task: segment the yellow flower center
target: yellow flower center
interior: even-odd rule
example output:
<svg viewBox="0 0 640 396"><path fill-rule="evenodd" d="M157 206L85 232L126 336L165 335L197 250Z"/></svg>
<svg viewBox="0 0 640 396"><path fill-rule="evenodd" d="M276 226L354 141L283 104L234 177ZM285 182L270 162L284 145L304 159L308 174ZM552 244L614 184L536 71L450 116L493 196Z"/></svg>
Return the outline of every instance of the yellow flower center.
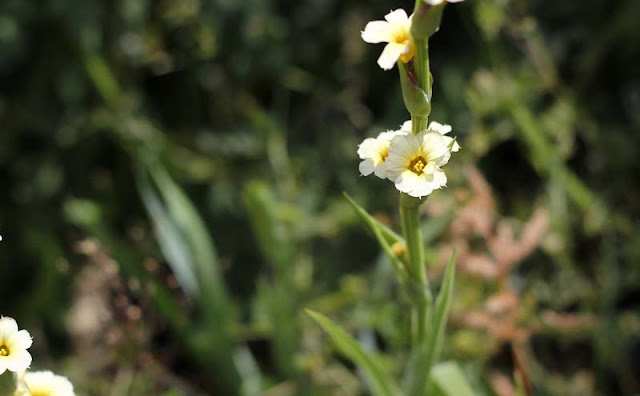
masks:
<svg viewBox="0 0 640 396"><path fill-rule="evenodd" d="M384 162L388 156L389 154L389 152L388 147L380 152L380 156L381 162Z"/></svg>
<svg viewBox="0 0 640 396"><path fill-rule="evenodd" d="M52 393L48 391L44 391L40 390L36 391L31 390L30 395L31 396L50 396L51 394Z"/></svg>
<svg viewBox="0 0 640 396"><path fill-rule="evenodd" d="M8 347L6 345L2 345L1 347L0 345L0 356L8 356L10 355L10 351Z"/></svg>
<svg viewBox="0 0 640 396"><path fill-rule="evenodd" d="M400 60L405 63L407 63L413 58L414 54L414 50L413 43L410 42L410 33L408 29L402 29L397 31L393 35L393 41L398 44L409 45L409 48L406 53L404 53L400 56Z"/></svg>
<svg viewBox="0 0 640 396"><path fill-rule="evenodd" d="M428 162L423 156L419 156L415 158L409 163L408 169L417 175L421 175L423 174L423 170L426 166Z"/></svg>

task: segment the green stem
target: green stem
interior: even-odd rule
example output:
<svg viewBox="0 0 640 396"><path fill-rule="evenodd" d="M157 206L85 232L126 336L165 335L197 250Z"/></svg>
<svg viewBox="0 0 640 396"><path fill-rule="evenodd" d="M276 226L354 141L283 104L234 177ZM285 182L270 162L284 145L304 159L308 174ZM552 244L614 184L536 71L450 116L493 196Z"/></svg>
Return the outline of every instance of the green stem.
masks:
<svg viewBox="0 0 640 396"><path fill-rule="evenodd" d="M414 58L414 68L417 79L420 86L427 94L430 101L431 97L431 85L429 82L429 68L428 41L427 39L414 39L414 49L415 53Z"/></svg>
<svg viewBox="0 0 640 396"><path fill-rule="evenodd" d="M414 116L412 114L411 118L412 122L412 134L416 135L417 134L421 131L427 129L428 117L424 117Z"/></svg>
<svg viewBox="0 0 640 396"><path fill-rule="evenodd" d="M400 198L400 210L403 234L407 245L407 252L409 264L410 275L410 279L408 283L408 293L412 306L412 323L411 327L412 331L412 342L414 346L420 345L426 333L429 314L429 309L431 305L431 296L427 277L419 218L419 208L420 200L411 197L403 193Z"/></svg>
<svg viewBox="0 0 640 396"><path fill-rule="evenodd" d="M426 283L426 274L424 274L423 252L423 248L421 240L421 233L419 221L419 212L417 206L411 207L404 205L402 201L406 201L409 199L402 199L405 197L401 197L400 214L401 212L402 228L404 237L407 245L408 254L412 275L420 279L421 284Z"/></svg>

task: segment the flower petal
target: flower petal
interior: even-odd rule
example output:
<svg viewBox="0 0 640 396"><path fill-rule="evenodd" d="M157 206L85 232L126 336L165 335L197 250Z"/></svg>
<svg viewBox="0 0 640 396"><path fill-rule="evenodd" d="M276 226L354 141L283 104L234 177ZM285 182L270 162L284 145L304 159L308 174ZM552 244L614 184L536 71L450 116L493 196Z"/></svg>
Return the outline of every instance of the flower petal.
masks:
<svg viewBox="0 0 640 396"><path fill-rule="evenodd" d="M386 20L390 23L404 23L408 22L409 18L406 12L402 9L399 9L392 11L386 15L385 16L385 20Z"/></svg>
<svg viewBox="0 0 640 396"><path fill-rule="evenodd" d="M28 369L30 365L32 360L31 355L25 350L21 350L14 352L12 351L11 355L6 357L6 362L5 362L7 369L11 371L17 372Z"/></svg>
<svg viewBox="0 0 640 396"><path fill-rule="evenodd" d="M7 341L6 341L10 349L27 349L31 347L32 343L32 338L27 330L21 330L15 333L14 333L8 337Z"/></svg>
<svg viewBox="0 0 640 396"><path fill-rule="evenodd" d="M447 177L445 173L445 172L438 168L433 174L432 183L435 187L436 188L441 188L446 186L447 182Z"/></svg>
<svg viewBox="0 0 640 396"><path fill-rule="evenodd" d="M383 21L371 21L365 26L365 30L361 32L361 36L364 41L368 43L373 43L388 42L392 40L392 29L391 25L387 22Z"/></svg>
<svg viewBox="0 0 640 396"><path fill-rule="evenodd" d="M374 172L375 168L376 168L374 162L371 158L367 158L360 162L359 166L359 170L362 176L367 176Z"/></svg>
<svg viewBox="0 0 640 396"><path fill-rule="evenodd" d="M376 165L374 172L375 176L376 176L382 179L386 179L387 177L387 173L386 171L387 167L385 161L377 166Z"/></svg>
<svg viewBox="0 0 640 396"><path fill-rule="evenodd" d="M435 131L443 135L444 135L452 131L452 127L450 125L446 124L441 124L435 121L433 121L429 124L428 129L434 131Z"/></svg>
<svg viewBox="0 0 640 396"><path fill-rule="evenodd" d="M427 130L419 133L416 137L420 140L421 150L425 153L429 160L435 162L436 165L441 166L445 165L449 160L451 155L445 137L436 132L430 131Z"/></svg>
<svg viewBox="0 0 640 396"><path fill-rule="evenodd" d="M18 331L18 327L17 323L13 318L9 317L2 317L0 320L0 341L5 339L12 334Z"/></svg>
<svg viewBox="0 0 640 396"><path fill-rule="evenodd" d="M390 43L385 46L385 47L377 62L380 67L385 70L389 70L393 68L400 56L406 51L408 46L404 44Z"/></svg>
<svg viewBox="0 0 640 396"><path fill-rule="evenodd" d="M398 190L406 193L412 196L417 197L414 192L421 190L421 185L425 183L423 181L418 175L408 170L404 170L395 181L395 185Z"/></svg>

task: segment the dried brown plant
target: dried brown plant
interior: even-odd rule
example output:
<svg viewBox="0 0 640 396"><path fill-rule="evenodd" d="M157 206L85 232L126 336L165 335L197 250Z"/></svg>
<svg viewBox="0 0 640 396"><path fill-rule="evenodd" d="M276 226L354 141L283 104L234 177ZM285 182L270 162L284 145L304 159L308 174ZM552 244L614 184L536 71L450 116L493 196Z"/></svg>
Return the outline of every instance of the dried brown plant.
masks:
<svg viewBox="0 0 640 396"><path fill-rule="evenodd" d="M529 379L527 363L530 359L527 344L532 335L541 330L542 325L564 331L572 331L590 324L592 319L573 314L561 314L548 310L535 314L534 320L528 320L522 301L522 297L508 282L513 270L540 245L549 225L549 210L539 206L521 226L514 220L499 217L496 211L496 204L489 184L477 169L470 167L464 172L470 188L457 191L455 197L463 205L457 209L447 232L449 239L438 246L438 265L432 270L441 271L455 247L459 272L495 284L494 292L485 299L481 307L474 307L464 312L455 313L452 318L453 324L484 331L500 343L508 343L511 348L516 375L520 376L526 390L531 393L532 389ZM493 373L490 377L496 393L506 396L514 394L514 386L507 377L499 373ZM446 205L436 202L427 205L426 210L431 215L438 215L447 210ZM474 240L481 240L483 246L478 247Z"/></svg>

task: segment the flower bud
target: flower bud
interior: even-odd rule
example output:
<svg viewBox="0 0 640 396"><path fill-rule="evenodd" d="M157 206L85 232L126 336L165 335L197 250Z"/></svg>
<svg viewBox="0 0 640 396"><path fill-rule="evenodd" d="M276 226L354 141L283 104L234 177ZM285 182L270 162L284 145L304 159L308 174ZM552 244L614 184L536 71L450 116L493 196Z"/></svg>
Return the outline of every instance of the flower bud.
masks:
<svg viewBox="0 0 640 396"><path fill-rule="evenodd" d="M420 86L413 68L413 62L405 64L398 62L403 99L406 107L412 116L421 117L427 117L431 111L430 97Z"/></svg>
<svg viewBox="0 0 640 396"><path fill-rule="evenodd" d="M410 31L413 38L418 40L427 39L435 33L439 28L442 15L446 2L442 2L441 4L435 5L431 5L424 3L417 8L412 17L411 27Z"/></svg>

